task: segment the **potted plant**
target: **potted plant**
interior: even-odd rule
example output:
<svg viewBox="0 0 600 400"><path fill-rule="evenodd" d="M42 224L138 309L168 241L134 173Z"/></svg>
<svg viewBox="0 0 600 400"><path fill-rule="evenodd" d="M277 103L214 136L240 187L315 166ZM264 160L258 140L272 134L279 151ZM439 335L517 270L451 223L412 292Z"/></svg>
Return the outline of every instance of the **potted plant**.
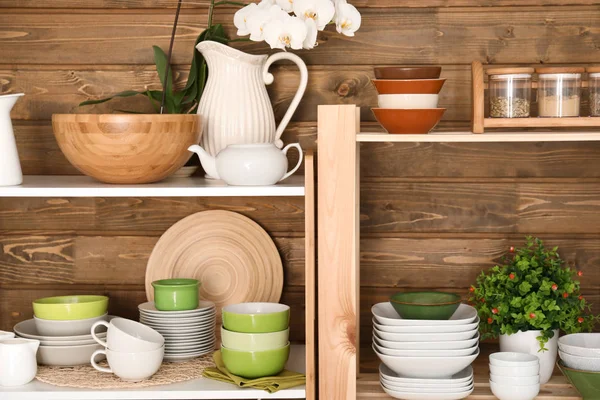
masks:
<svg viewBox="0 0 600 400"><path fill-rule="evenodd" d="M558 248L547 249L539 238L527 237L525 246L521 248L511 247L503 265L494 267L478 276L476 284L470 287L470 302L478 309L482 339L500 337L500 351L514 351L535 354L540 358L540 381L545 384L552 374L557 354L557 345L559 330L569 333L590 332L599 317L590 314L590 305L580 293L580 282L576 279L582 276L582 272L566 266L558 253Z"/></svg>

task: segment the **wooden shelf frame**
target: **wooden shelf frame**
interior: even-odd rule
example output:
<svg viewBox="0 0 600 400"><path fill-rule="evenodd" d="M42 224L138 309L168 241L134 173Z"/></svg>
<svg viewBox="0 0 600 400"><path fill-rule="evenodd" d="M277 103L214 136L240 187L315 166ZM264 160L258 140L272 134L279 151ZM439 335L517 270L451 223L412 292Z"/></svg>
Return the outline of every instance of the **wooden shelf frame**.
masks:
<svg viewBox="0 0 600 400"><path fill-rule="evenodd" d="M318 107L318 141L319 147L318 172L318 274L319 398L330 400L389 398L378 385L377 375L369 375L359 380L357 385L360 335L359 326L360 260L359 256L360 150L360 142L454 142L479 142L568 141L600 141L600 133L570 132L523 133L507 132L496 134L474 134L470 132L442 134L415 135L368 134L359 132L359 109L354 105L329 105ZM557 386L552 382L544 386L539 399L552 400L581 400L576 391L560 379ZM485 372L481 369L477 375L476 390L468 399L474 400L495 400L485 380Z"/></svg>

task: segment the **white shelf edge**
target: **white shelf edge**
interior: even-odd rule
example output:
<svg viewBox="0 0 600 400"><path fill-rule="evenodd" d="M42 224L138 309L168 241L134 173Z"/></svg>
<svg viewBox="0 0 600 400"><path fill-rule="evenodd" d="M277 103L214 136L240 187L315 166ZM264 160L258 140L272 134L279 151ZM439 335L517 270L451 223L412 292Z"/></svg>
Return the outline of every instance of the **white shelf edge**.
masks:
<svg viewBox="0 0 600 400"><path fill-rule="evenodd" d="M566 142L589 141L600 141L600 132L555 132L491 132L480 134L475 134L471 132L435 132L428 134L398 134L376 133L359 133L357 136L357 142L463 142L467 143L490 142Z"/></svg>
<svg viewBox="0 0 600 400"><path fill-rule="evenodd" d="M263 390L240 388L234 385L203 378L194 380L175 384L149 387L138 389L128 389L120 390L112 389L100 390L69 388L55 386L43 383L36 380L24 386L9 388L0 386L0 400L135 400L189 400L196 399L200 400L235 399L304 399L306 395L305 385L284 390L271 394ZM304 371L305 345L292 345L290 357L287 368L291 370Z"/></svg>
<svg viewBox="0 0 600 400"><path fill-rule="evenodd" d="M16 186L0 186L0 197L239 197L262 196L305 196L304 176L292 176L282 183L271 186L228 186L223 181L209 180L201 177L183 178L171 178L161 182L151 184L131 185L114 185L101 183L85 176L52 175L47 176L37 175L26 175L22 185Z"/></svg>

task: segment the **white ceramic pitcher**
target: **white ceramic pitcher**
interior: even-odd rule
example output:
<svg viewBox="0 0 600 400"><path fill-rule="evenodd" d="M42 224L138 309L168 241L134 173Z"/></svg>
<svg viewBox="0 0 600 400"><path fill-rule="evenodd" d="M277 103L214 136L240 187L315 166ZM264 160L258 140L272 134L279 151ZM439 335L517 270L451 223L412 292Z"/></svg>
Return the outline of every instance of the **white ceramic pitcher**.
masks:
<svg viewBox="0 0 600 400"><path fill-rule="evenodd" d="M38 348L40 344L39 340L21 339L6 339L0 341L0 386L18 386L26 384L33 380L37 372L37 361L36 356Z"/></svg>
<svg viewBox="0 0 600 400"><path fill-rule="evenodd" d="M18 94L0 95L0 186L8 186L21 185L23 178L10 115L12 109L18 98L24 95L23 93Z"/></svg>
<svg viewBox="0 0 600 400"><path fill-rule="evenodd" d="M284 52L275 53L269 57L265 55L251 55L214 41L203 41L196 46L205 58L208 66L208 80L197 111L202 116L203 130L201 145L211 156L215 156L229 145L257 143L274 143L279 148L284 147L280 138L304 94L308 79L308 72L305 64L297 55ZM265 87L274 81L274 76L267 71L274 62L285 59L294 62L300 70L300 85L292 101L279 126L275 129L275 120L272 106Z"/></svg>

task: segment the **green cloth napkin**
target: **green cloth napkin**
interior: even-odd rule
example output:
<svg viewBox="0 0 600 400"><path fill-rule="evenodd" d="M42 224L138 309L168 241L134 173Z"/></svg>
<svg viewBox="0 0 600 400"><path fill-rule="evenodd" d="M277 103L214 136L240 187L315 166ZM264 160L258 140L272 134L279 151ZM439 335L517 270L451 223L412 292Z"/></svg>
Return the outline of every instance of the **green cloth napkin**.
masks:
<svg viewBox="0 0 600 400"><path fill-rule="evenodd" d="M252 379L247 379L234 375L227 370L222 360L221 351L216 351L213 355L213 359L217 368L211 367L205 369L203 373L204 377L224 382L231 383L243 388L248 387L264 390L270 393L274 393L280 390L302 385L306 384L306 378L304 374L285 370L275 376Z"/></svg>

